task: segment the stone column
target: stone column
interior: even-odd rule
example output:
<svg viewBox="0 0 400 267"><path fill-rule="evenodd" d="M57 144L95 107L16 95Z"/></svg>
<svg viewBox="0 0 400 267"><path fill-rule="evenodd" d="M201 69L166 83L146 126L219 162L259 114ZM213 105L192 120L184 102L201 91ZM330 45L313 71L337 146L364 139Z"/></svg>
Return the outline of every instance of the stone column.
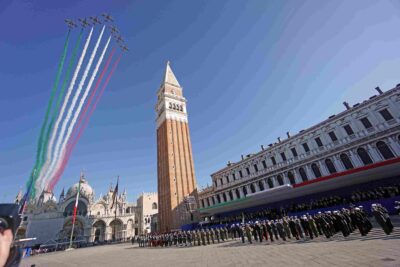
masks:
<svg viewBox="0 0 400 267"><path fill-rule="evenodd" d="M340 156L334 155L336 156L332 157L333 162L337 170L337 172L342 172L346 170L344 167L344 166L340 159Z"/></svg>
<svg viewBox="0 0 400 267"><path fill-rule="evenodd" d="M309 166L311 165L306 165L304 169L307 175L309 181L310 180L314 180L316 178L313 172L312 171L311 167Z"/></svg>
<svg viewBox="0 0 400 267"><path fill-rule="evenodd" d="M369 153L374 162L378 162L382 161L382 158L378 151L377 151L375 147L374 148L371 144L367 144L367 150Z"/></svg>
<svg viewBox="0 0 400 267"><path fill-rule="evenodd" d="M400 146L398 142L391 137L389 137L387 141L387 145L389 146L396 156L400 156Z"/></svg>
<svg viewBox="0 0 400 267"><path fill-rule="evenodd" d="M364 166L364 165L359 157L358 157L357 153L353 152L353 150L349 150L350 158L353 163L355 166L356 167L360 167Z"/></svg>
<svg viewBox="0 0 400 267"><path fill-rule="evenodd" d="M318 161L318 163L322 176L326 176L330 175L330 174L323 160L319 160L321 161Z"/></svg>

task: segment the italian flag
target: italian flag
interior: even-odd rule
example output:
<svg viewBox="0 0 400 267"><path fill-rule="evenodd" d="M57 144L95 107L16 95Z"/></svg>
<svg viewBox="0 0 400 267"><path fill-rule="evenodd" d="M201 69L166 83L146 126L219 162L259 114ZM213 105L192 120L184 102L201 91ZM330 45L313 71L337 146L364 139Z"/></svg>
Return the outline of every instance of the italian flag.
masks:
<svg viewBox="0 0 400 267"><path fill-rule="evenodd" d="M78 186L78 190L77 192L75 204L73 212L73 224L75 223L77 212L79 197L80 193L81 179L82 178L80 178Z"/></svg>

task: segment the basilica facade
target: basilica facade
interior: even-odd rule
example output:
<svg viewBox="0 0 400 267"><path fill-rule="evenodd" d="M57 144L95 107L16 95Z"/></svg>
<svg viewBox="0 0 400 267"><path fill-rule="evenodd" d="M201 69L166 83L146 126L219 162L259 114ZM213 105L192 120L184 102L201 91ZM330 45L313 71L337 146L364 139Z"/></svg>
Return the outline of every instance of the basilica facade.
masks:
<svg viewBox="0 0 400 267"><path fill-rule="evenodd" d="M94 190L85 178L81 178L80 192L78 201L77 216L74 228L73 240L76 242L101 242L113 240L128 240L136 235L144 232L147 228L143 224L144 218L149 208L158 206L157 197L151 199L154 203L143 202L138 206L134 203L129 203L127 199L127 192L125 190L117 196L117 204L112 207L113 197L113 189L111 185L107 193L96 199ZM58 243L67 243L70 239L72 228L72 217L77 194L79 186L78 182L68 189L66 194L63 189L58 201L52 192L42 192L37 203L28 205L23 218L23 222L19 233L27 237L35 237L36 239L31 245L37 244Z"/></svg>

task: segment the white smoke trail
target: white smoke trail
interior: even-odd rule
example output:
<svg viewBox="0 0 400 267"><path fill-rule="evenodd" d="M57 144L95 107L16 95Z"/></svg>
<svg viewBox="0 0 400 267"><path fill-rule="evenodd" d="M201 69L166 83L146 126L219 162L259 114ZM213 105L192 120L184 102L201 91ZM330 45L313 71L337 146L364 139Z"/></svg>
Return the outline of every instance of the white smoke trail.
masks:
<svg viewBox="0 0 400 267"><path fill-rule="evenodd" d="M61 127L60 133L58 137L57 142L55 146L53 158L52 156L51 160L50 165L45 174L41 180L41 187L44 188L46 183L49 179L49 175L53 172L56 163L56 159L60 158L61 143L64 139L64 135L67 128L67 125L71 119L72 113L78 100L92 64L105 29L104 25L95 46L92 52L89 60L87 64L80 82L77 90L74 96L70 105L66 116Z"/></svg>
<svg viewBox="0 0 400 267"><path fill-rule="evenodd" d="M42 181L51 161L53 147L60 123L65 111L67 105L73 89L79 72L88 48L91 38L93 31L93 27L92 27L85 43L84 48L80 57L69 86L60 111L58 115L57 120L53 129L51 137L49 143L47 151L45 164L43 166L35 186L36 188L36 192L40 193L44 187Z"/></svg>
<svg viewBox="0 0 400 267"><path fill-rule="evenodd" d="M59 169L66 151L67 142L68 142L71 136L74 127L76 123L84 104L87 97L90 91L97 74L102 62L108 47L111 40L111 35L103 49L102 53L98 61L94 70L87 86L82 97L81 97L79 105L75 113L71 123L68 128L66 137L63 142L61 148L61 153L57 154L56 156L55 163L56 161L56 166L49 175L47 181L46 179L46 183L51 180L51 179L57 170Z"/></svg>

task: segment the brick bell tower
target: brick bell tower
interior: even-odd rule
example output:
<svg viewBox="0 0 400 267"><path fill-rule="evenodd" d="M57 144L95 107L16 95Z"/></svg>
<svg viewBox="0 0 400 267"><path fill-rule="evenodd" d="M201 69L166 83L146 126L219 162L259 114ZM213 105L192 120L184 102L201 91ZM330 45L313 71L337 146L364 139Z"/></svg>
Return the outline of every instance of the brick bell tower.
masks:
<svg viewBox="0 0 400 267"><path fill-rule="evenodd" d="M167 62L164 77L157 94L158 99L156 107L157 119L157 159L158 163L157 167L158 177L159 228L161 232L179 229L182 224L190 223L193 219L193 214L197 205L197 185L195 175L190 137L186 104L186 99L183 97L182 88L178 82L170 66L170 62Z"/></svg>

